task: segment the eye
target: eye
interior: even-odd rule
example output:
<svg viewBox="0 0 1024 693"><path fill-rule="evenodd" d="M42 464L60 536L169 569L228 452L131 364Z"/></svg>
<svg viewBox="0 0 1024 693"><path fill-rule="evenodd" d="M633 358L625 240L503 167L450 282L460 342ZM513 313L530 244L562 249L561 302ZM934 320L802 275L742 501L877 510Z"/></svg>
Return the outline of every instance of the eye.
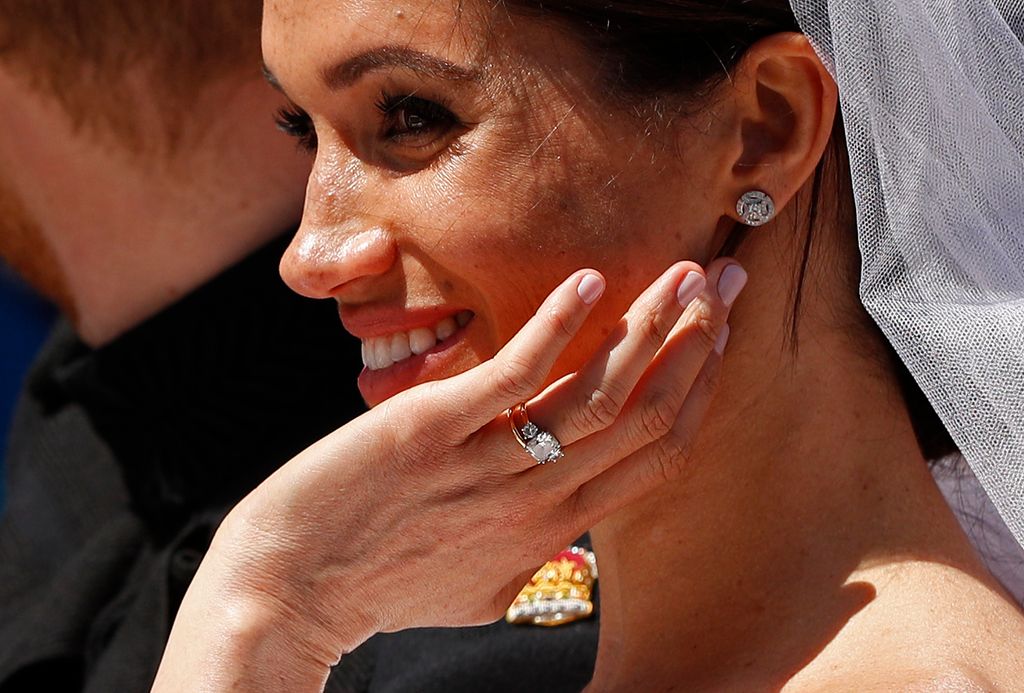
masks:
<svg viewBox="0 0 1024 693"><path fill-rule="evenodd" d="M279 110L275 117L275 122L278 129L285 134L298 140L299 147L307 152L316 153L318 142L316 132L310 116L303 110L293 105Z"/></svg>
<svg viewBox="0 0 1024 693"><path fill-rule="evenodd" d="M442 104L410 94L398 95L383 93L375 106L384 116L383 136L392 142L411 147L426 147L449 133L454 129L463 125L457 116Z"/></svg>

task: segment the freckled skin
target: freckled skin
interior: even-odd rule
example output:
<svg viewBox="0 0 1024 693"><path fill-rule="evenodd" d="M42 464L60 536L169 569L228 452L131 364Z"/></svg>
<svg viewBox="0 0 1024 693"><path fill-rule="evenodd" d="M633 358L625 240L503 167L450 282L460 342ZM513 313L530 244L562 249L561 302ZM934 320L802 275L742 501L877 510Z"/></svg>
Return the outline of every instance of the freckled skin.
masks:
<svg viewBox="0 0 1024 693"><path fill-rule="evenodd" d="M311 115L319 142L302 228L282 265L283 276L300 292L319 297L332 296L347 305L397 305L409 308L441 304L470 309L476 314L453 368L461 371L494 354L521 326L555 285L580 267L595 267L608 277L609 289L587 326L556 368L555 376L578 367L643 288L675 260L709 260L706 244L725 211L693 191L708 187L707 164L723 154L712 145L714 140L678 118L670 128L645 124L622 103L610 100L585 48L537 20L466 5L460 16L452 3L412 2L397 12L387 1L316 3L300 0L275 0L267 5L264 38L265 61L291 98ZM410 171L392 164L407 153L379 143L379 114L372 105L384 89L440 100L468 126ZM318 78L322 70L335 62L386 43L407 46L481 71L474 84L442 82L400 67L372 72L351 87L332 91ZM314 247L325 258L371 228L382 228L395 261L370 271L352 271L356 265L312 263L302 249Z"/></svg>
<svg viewBox="0 0 1024 693"><path fill-rule="evenodd" d="M293 100L311 116L319 142L303 225L282 265L282 276L303 294L337 299L345 311L384 312L435 306L472 309L477 316L430 377L444 377L489 357L520 327L553 285L581 266L595 266L610 278L606 296L555 372L577 367L638 292L669 263L682 257L703 261L721 246L741 186L755 182L743 170L759 168L782 204L809 183L831 129L837 92L809 43L800 36L770 36L746 53L733 87L700 114L663 127L610 105L583 48L561 31L466 0L408 0L401 20L387 0L267 0L265 61ZM718 395L685 456L682 477L615 511L591 529L602 560L602 619L593 690L779 690L792 679L796 690L874 690L895 671L927 671L954 651L979 672L1023 632L1017 608L1001 598L928 474L897 381L884 362L881 335L852 331L844 299L855 301L856 289L836 268L836 257L854 257L853 234L836 223L815 230L827 240L822 253L810 259L803 305L802 350L785 348L788 282L801 263L801 235L791 232L801 211L790 204L787 217L751 237L742 257L751 282L729 316L733 330ZM442 84L406 67L375 70L345 89L329 89L321 75L337 62L389 44L420 51L478 72L475 80ZM461 126L416 148L396 140L375 102L384 90L441 103L457 115ZM743 131L752 121L785 122L798 112L800 121L774 159L746 159ZM768 109L757 93L775 82L793 109ZM650 471L662 481L668 470L664 461ZM1017 666L1000 680L1021 681Z"/></svg>

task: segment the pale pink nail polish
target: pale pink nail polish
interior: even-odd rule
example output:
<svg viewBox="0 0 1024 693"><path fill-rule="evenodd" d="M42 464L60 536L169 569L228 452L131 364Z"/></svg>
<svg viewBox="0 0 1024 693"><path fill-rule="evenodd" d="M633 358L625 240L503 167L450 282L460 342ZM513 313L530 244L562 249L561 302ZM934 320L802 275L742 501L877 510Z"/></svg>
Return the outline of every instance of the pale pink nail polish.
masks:
<svg viewBox="0 0 1024 693"><path fill-rule="evenodd" d="M748 276L745 270L738 265L730 265L723 270L719 279L718 286L718 291L719 295L726 306L731 306L738 296L747 282Z"/></svg>
<svg viewBox="0 0 1024 693"><path fill-rule="evenodd" d="M706 285L706 280L704 276L697 272L690 271L683 279L680 283L677 290L677 298L681 306L685 308L703 291Z"/></svg>
<svg viewBox="0 0 1024 693"><path fill-rule="evenodd" d="M588 274L578 284L577 291L579 296L584 303L588 305L593 304L603 293L605 286L603 279L596 275Z"/></svg>

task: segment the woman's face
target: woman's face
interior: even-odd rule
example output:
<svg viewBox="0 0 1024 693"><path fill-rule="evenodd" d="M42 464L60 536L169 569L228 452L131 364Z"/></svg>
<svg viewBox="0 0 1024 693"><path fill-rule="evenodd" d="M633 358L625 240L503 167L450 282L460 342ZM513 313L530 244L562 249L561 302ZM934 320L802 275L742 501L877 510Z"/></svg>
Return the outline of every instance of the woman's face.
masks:
<svg viewBox="0 0 1024 693"><path fill-rule="evenodd" d="M712 132L720 124L708 114L674 121L662 111L611 98L598 74L598 62L569 32L536 18L511 15L499 4L427 0L268 0L263 49L272 77L301 110L284 117L316 152L302 225L282 262L282 276L301 294L336 299L345 328L363 340L366 367L359 380L363 394L371 406L417 383L453 375L489 358L524 324L550 290L573 271L586 266L604 272L609 286L593 316L552 376L573 370L588 356L640 291L672 262L685 258L706 261L714 228L725 212L713 185L725 158Z"/></svg>

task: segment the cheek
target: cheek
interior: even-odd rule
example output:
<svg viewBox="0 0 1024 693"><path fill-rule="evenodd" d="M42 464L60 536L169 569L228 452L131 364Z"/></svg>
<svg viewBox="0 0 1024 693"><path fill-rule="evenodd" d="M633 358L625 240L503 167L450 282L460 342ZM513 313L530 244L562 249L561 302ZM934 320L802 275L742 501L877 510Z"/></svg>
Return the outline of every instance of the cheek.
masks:
<svg viewBox="0 0 1024 693"><path fill-rule="evenodd" d="M696 235L678 227L681 219L699 217L698 210L682 207L666 189L679 187L680 170L666 162L671 156L636 136L623 143L622 132L634 132L632 124L616 123L600 132L586 119L562 119L563 111L544 118L518 118L518 130L495 127L465 142L462 152L416 174L361 188L359 205L395 229L402 249L417 273L423 270L425 281L409 278L409 290L439 292L447 299L474 310L478 317L472 349L478 359L488 358L522 327L551 290L573 272L586 266L601 271L608 280L608 290L589 321L558 367L560 373L574 368L594 350L640 292L671 263L685 256Z"/></svg>
<svg viewBox="0 0 1024 693"><path fill-rule="evenodd" d="M507 208L506 227L512 231L505 236L506 251L518 258L513 271L531 286L529 310L531 314L551 289L570 274L582 268L595 268L608 280L606 292L559 368L563 371L575 368L584 357L592 352L645 286L680 256L676 248L682 241L672 236L673 210L664 208L665 195L659 193L660 182L650 169L630 164L628 153L587 141L587 133L566 128L563 138L548 143L549 151L540 160L517 171L518 179L508 179L506 189L495 198L517 201ZM508 339L529 315L518 314L504 324L502 338Z"/></svg>
<svg viewBox="0 0 1024 693"><path fill-rule="evenodd" d="M444 232L437 237L434 257L452 259L449 269L477 295L496 347L506 342L534 312L550 291L578 268L603 266L622 243L585 193L590 186L574 184L574 173L563 158L539 155L528 161L504 159L498 162L479 160L456 172L443 184L443 196L452 203L435 210L436 218L445 220Z"/></svg>
<svg viewBox="0 0 1024 693"><path fill-rule="evenodd" d="M573 272L586 266L600 270L610 282L604 299L559 366L560 373L576 367L593 350L647 284L674 260L671 212L658 205L666 196L650 193L659 187L651 168L616 163L630 158L587 141L587 133L566 128L561 137L551 138L534 156L483 149L455 160L438 172L428 194L422 189L407 196L418 208L409 212L435 223L433 230L422 230L420 242L428 242L430 259L444 265L444 275L454 277L475 300L476 309L488 331L488 344L481 346L479 357L486 358L511 338L555 286Z"/></svg>

